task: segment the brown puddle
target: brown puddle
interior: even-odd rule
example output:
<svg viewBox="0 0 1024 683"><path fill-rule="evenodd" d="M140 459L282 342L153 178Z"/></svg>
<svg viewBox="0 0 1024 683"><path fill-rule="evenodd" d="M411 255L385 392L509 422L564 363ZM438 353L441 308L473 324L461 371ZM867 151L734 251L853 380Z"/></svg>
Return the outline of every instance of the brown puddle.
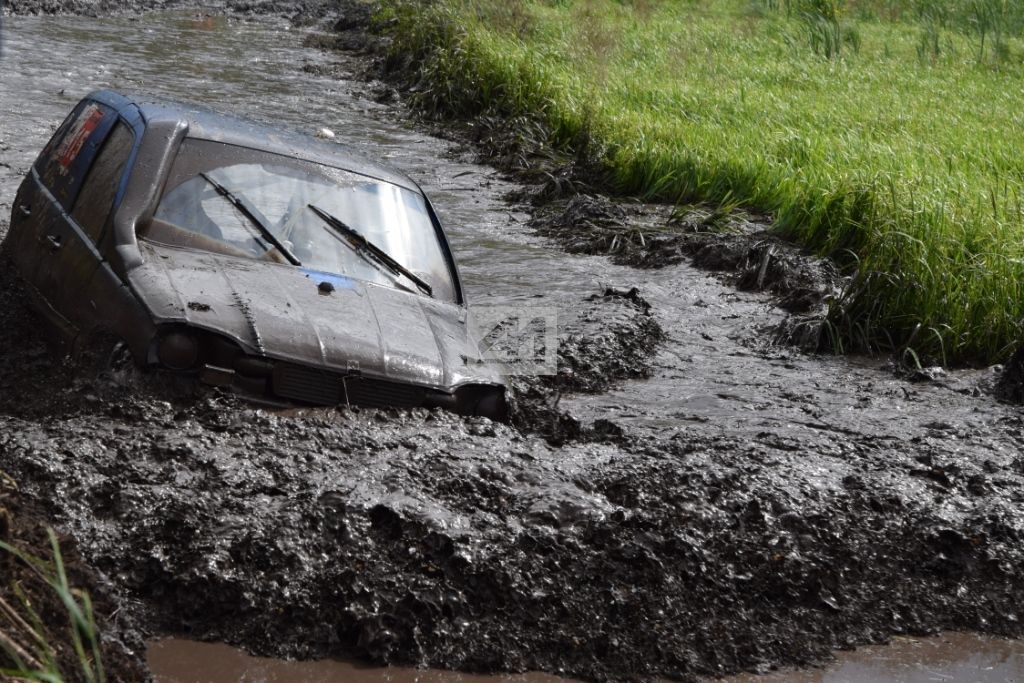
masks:
<svg viewBox="0 0 1024 683"><path fill-rule="evenodd" d="M890 645L866 646L851 652L838 652L836 661L827 668L797 671L788 670L762 675L748 674L722 679L723 683L942 683L1009 683L1024 680L1024 641L1008 640L963 633L947 633L933 638L894 638ZM169 638L151 642L147 655L156 683L348 683L552 683L569 680L542 673L488 676L447 671L396 667L377 667L332 660L300 662L254 657L227 645Z"/></svg>
<svg viewBox="0 0 1024 683"><path fill-rule="evenodd" d="M147 659L156 683L422 683L555 683L568 680L542 673L491 675L479 675L440 670L399 667L380 667L335 660L300 662L250 656L240 650L221 643L204 643L174 638L168 638L149 643Z"/></svg>

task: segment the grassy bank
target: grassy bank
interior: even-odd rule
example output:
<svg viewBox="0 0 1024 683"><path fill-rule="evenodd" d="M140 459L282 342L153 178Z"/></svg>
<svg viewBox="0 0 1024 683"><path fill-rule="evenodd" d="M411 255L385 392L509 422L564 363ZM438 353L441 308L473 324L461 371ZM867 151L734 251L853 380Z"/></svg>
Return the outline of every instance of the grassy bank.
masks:
<svg viewBox="0 0 1024 683"><path fill-rule="evenodd" d="M55 531L48 529L51 556L48 560L0 540L0 564L20 563L9 586L0 587L0 676L5 680L43 681L50 683L61 683L65 681L83 681L87 683L103 683L106 679L102 663L100 639L93 616L91 601L87 593L70 585ZM4 520L9 532L10 517L5 508L0 508ZM61 621L65 622L64 629L53 628Z"/></svg>
<svg viewBox="0 0 1024 683"><path fill-rule="evenodd" d="M393 37L392 56L414 66L419 82L417 97L423 105L462 116L493 110L505 115L532 113L544 118L556 145L587 143L605 169L607 190L674 202L706 201L747 206L773 213L779 231L837 260L857 276L831 308L830 329L837 348L913 349L914 355L949 362L992 362L1006 357L1022 338L1024 255L1021 221L1024 178L1024 43L1021 39L1024 10L1004 0L735 0L691 1L623 0L385 0L380 23Z"/></svg>

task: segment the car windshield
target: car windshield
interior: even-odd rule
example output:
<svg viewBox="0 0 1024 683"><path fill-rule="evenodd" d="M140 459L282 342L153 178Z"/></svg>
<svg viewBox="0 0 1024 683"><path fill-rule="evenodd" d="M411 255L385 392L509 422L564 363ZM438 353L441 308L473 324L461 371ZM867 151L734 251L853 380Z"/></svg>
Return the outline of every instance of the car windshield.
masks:
<svg viewBox="0 0 1024 683"><path fill-rule="evenodd" d="M397 185L336 168L238 148L239 154L204 154L203 143L231 149L231 145L188 140L176 163L168 186L152 219L139 236L153 241L261 260L288 263L305 269L341 275L365 281L431 295L444 300L455 300L455 291L447 260L423 196ZM224 165L201 163L212 157Z"/></svg>

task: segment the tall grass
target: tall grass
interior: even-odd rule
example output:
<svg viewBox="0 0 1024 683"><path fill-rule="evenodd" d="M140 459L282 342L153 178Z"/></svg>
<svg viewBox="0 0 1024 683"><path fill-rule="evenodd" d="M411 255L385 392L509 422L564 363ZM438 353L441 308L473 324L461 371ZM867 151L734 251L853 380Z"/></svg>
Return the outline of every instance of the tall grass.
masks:
<svg viewBox="0 0 1024 683"><path fill-rule="evenodd" d="M68 625L66 633L55 633L51 631L55 624L46 624L34 608L35 601L18 583L11 586L18 601L14 605L0 597L0 648L11 665L0 668L0 676L6 679L60 683L67 678L93 683L102 683L106 680L101 658L99 636L93 616L91 601L87 592L70 587L57 539L52 529L47 529L53 558L45 560L0 540L0 550L15 557L40 579L61 603L67 615ZM72 644L77 664L74 671L62 671L55 644L58 641Z"/></svg>
<svg viewBox="0 0 1024 683"><path fill-rule="evenodd" d="M1021 198L1024 188L1023 4L994 0L736 0L662 2L633 0L386 0L378 19L392 37L391 58L414 63L420 104L462 116L491 110L508 116L531 114L545 120L554 145L587 143L605 169L605 185L612 191L672 202L704 201L742 204L773 213L778 231L842 263L854 276L850 288L833 303L829 318L835 344L845 349L906 349L924 361L989 362L1004 358L1020 341L1024 316L1024 255Z"/></svg>

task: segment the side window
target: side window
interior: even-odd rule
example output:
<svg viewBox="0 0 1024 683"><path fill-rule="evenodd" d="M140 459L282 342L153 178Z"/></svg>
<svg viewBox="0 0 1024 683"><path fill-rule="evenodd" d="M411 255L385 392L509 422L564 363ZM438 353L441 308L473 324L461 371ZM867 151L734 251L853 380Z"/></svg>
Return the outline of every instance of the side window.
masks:
<svg viewBox="0 0 1024 683"><path fill-rule="evenodd" d="M98 241L117 194L122 176L134 142L133 132L123 123L118 122L104 144L87 174L75 201L72 216L94 242Z"/></svg>
<svg viewBox="0 0 1024 683"><path fill-rule="evenodd" d="M87 102L77 107L73 116L66 120L47 145L35 166L44 183L66 210L71 207L95 153L106 137L116 120L116 112L106 106L92 102Z"/></svg>
<svg viewBox="0 0 1024 683"><path fill-rule="evenodd" d="M81 103L67 116L52 136L35 162L35 167L41 177L52 176L56 171L50 167L55 163L54 150L60 145L74 123L79 117L86 104Z"/></svg>

